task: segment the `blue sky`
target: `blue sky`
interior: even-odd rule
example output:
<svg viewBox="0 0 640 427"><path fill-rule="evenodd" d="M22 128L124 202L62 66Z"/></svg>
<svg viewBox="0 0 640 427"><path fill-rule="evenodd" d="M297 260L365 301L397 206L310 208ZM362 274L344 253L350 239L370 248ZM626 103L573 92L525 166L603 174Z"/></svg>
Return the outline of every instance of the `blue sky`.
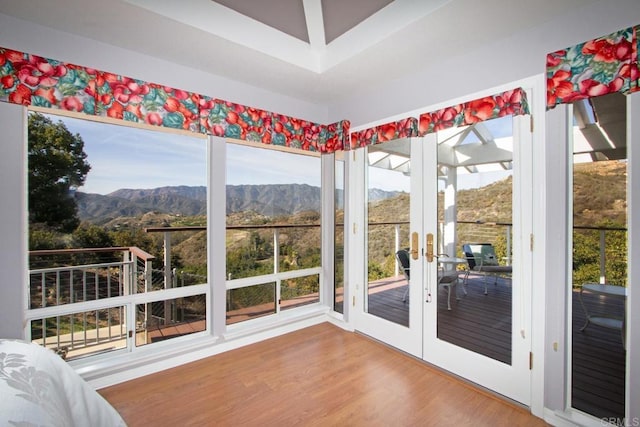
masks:
<svg viewBox="0 0 640 427"><path fill-rule="evenodd" d="M106 194L121 188L144 189L175 185L207 186L207 140L203 138L102 123L53 115L47 115L54 122L63 121L69 131L82 137L91 169L80 192ZM320 158L296 154L294 159L287 153L232 144L227 144L228 165L227 184L269 184L304 183L320 187ZM282 165L277 168L265 168L265 165Z"/></svg>

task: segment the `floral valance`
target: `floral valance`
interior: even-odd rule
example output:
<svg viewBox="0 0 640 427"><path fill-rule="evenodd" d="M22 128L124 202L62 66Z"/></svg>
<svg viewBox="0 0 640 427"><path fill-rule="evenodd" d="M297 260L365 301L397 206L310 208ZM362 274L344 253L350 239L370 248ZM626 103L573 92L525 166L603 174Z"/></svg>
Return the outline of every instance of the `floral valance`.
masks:
<svg viewBox="0 0 640 427"><path fill-rule="evenodd" d="M64 110L109 118L244 140L258 143L278 145L309 151L330 153L347 146L350 123L345 120L329 125L314 123L301 119L229 102L199 94L42 57L0 47L0 101L30 106Z"/></svg>
<svg viewBox="0 0 640 427"><path fill-rule="evenodd" d="M423 136L429 133L436 132L447 128L470 125L484 121L510 115L519 115L530 114L525 91L521 88L517 88L496 95L492 95L435 111L421 114L419 120L419 136Z"/></svg>
<svg viewBox="0 0 640 427"><path fill-rule="evenodd" d="M547 109L552 108L559 103L570 103L576 100L600 96L616 92L629 93L639 90L638 81L640 74L638 59L638 50L640 26L635 26L564 49L547 54Z"/></svg>
<svg viewBox="0 0 640 427"><path fill-rule="evenodd" d="M472 124L504 116L530 114L525 91L519 87L509 91L434 111L421 114L418 120L410 117L399 121L393 122L351 133L351 149L405 137L421 136L444 129Z"/></svg>
<svg viewBox="0 0 640 427"><path fill-rule="evenodd" d="M396 139L417 136L418 132L417 119L410 117L402 120L388 123L371 128L351 133L350 148L353 149L369 145L373 145Z"/></svg>

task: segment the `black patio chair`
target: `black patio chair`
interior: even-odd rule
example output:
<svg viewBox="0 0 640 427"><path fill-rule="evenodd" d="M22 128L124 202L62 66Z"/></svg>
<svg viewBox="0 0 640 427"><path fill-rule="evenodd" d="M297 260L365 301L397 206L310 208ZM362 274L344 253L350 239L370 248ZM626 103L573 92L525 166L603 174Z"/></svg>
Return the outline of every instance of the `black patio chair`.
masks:
<svg viewBox="0 0 640 427"><path fill-rule="evenodd" d="M400 268L407 281L407 288L405 291L403 298L403 302L406 302L409 290L410 276L410 264L409 253L407 249L401 249L396 252L396 259L398 260Z"/></svg>
<svg viewBox="0 0 640 427"><path fill-rule="evenodd" d="M462 249L468 262L470 271L477 272L484 276L485 295L488 294L487 285L487 276L492 275L495 279L494 284L497 284L497 276L510 276L512 273L512 266L508 265L499 265L493 245L489 243L470 243L462 245Z"/></svg>

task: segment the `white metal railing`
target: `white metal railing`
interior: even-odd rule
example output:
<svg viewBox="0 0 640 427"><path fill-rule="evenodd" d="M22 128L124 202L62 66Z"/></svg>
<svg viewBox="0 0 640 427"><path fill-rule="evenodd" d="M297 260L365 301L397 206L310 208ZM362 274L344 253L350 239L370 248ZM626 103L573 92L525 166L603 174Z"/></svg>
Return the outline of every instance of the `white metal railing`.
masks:
<svg viewBox="0 0 640 427"><path fill-rule="evenodd" d="M106 347L118 342L125 346L129 326L126 321L127 302L125 297L139 291L139 281L145 289L153 257L137 248L117 247L34 251L30 252L31 262L61 263L66 265L41 268L33 268L29 270L29 293L28 304L25 316L29 326L27 332L32 340L44 346L53 348L65 356L69 353L75 354L92 351L92 347ZM91 262L106 255L112 258L118 253L122 254L121 261L92 262L76 265L76 257L89 257Z"/></svg>
<svg viewBox="0 0 640 427"><path fill-rule="evenodd" d="M473 226L484 227L490 229L496 229L496 231L487 232L471 233L472 238L479 241L490 241L504 232L505 252L505 261L508 266L512 263L512 224L508 223L473 221L458 221L457 224L467 224ZM616 232L627 232L626 228L622 227L586 226L575 226L574 230L592 230L598 233L599 237L599 243L597 248L593 248L598 252L598 266L600 274L599 283L607 283L607 263L609 259L607 256L607 233ZM393 226L393 237L390 237L390 241L393 241L393 248L394 253L402 248L402 235L400 230L400 226L409 224L408 220L401 222L374 222L367 224L370 226ZM444 247L447 242L439 241L439 252L444 254ZM399 276L400 272L397 260L395 260L395 274ZM442 228L439 235L444 235ZM444 227L443 222L439 226ZM499 228L505 228L501 232Z"/></svg>
<svg viewBox="0 0 640 427"><path fill-rule="evenodd" d="M317 275L319 279L323 268L318 267L280 271L281 260L279 251L281 240L281 230L299 228L320 228L320 224L262 224L260 225L233 225L227 226L227 230L270 230L274 249L272 257L273 267L273 273L240 278L232 278L230 273L226 282L227 291L274 283L275 287L274 296L274 313L280 312L286 302L282 298L282 283L287 280ZM184 227L150 227L145 229L146 232L155 233L163 233L164 261L164 273L165 281L172 280L177 281L181 273L171 266L172 261L170 251L171 245L171 234L175 232L194 231L206 231L206 226L186 226ZM185 277L183 272L181 279ZM289 288L288 292L293 292Z"/></svg>

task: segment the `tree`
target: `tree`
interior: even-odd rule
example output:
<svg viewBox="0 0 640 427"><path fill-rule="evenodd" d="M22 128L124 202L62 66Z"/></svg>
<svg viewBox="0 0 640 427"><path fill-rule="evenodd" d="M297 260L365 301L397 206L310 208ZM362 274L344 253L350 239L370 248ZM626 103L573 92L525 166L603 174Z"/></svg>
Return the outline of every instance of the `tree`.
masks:
<svg viewBox="0 0 640 427"><path fill-rule="evenodd" d="M73 191L83 184L91 167L86 160L87 156L84 150L84 143L79 134L73 135L66 127L62 121L54 124L50 119L41 114L34 113L29 115L28 122L28 159L29 219L30 223L43 223L54 229L65 232L71 232L78 226L77 209L76 203L72 195Z"/></svg>

